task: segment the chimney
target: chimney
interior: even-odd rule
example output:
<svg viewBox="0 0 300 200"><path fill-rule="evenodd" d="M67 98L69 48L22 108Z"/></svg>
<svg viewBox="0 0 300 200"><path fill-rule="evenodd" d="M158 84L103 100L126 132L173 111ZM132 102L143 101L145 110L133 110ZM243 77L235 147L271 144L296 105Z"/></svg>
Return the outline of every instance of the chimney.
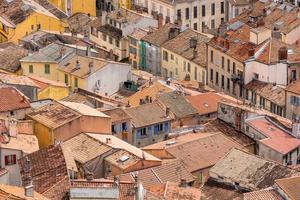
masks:
<svg viewBox="0 0 300 200"><path fill-rule="evenodd" d="M111 143L111 138L106 138L106 142L107 144Z"/></svg>
<svg viewBox="0 0 300 200"><path fill-rule="evenodd" d="M162 28L163 24L163 16L164 15L160 14L158 16L158 29Z"/></svg>
<svg viewBox="0 0 300 200"><path fill-rule="evenodd" d="M137 175L136 174L134 178L135 180L135 200L141 200L145 199L143 198L144 194L143 196L144 190L143 192L143 187Z"/></svg>
<svg viewBox="0 0 300 200"><path fill-rule="evenodd" d="M31 185L25 186L25 195L26 197L30 197L33 198L34 196L34 190L32 182L29 184Z"/></svg>
<svg viewBox="0 0 300 200"><path fill-rule="evenodd" d="M86 56L90 57L91 55L91 46L89 44L86 48Z"/></svg>
<svg viewBox="0 0 300 200"><path fill-rule="evenodd" d="M78 60L76 60L76 64L75 68L78 69L80 69L80 61Z"/></svg>
<svg viewBox="0 0 300 200"><path fill-rule="evenodd" d="M88 171L86 174L86 177L87 181L91 181L95 178L92 176L94 176L92 172Z"/></svg>
<svg viewBox="0 0 300 200"><path fill-rule="evenodd" d="M173 39L174 38L178 35L180 31L179 28L175 27L171 27L169 30L169 39Z"/></svg>
<svg viewBox="0 0 300 200"><path fill-rule="evenodd" d="M91 73L93 69L93 62L92 60L89 64L89 73Z"/></svg>
<svg viewBox="0 0 300 200"><path fill-rule="evenodd" d="M288 51L287 47L281 47L278 51L278 59L280 62L288 60L287 59L288 55Z"/></svg>
<svg viewBox="0 0 300 200"><path fill-rule="evenodd" d="M186 179L181 179L180 184L179 186L182 187L187 187L187 183Z"/></svg>
<svg viewBox="0 0 300 200"><path fill-rule="evenodd" d="M228 50L230 48L230 44L228 40L225 40L224 43L224 48Z"/></svg>
<svg viewBox="0 0 300 200"><path fill-rule="evenodd" d="M255 53L255 49L249 49L248 52L248 57L254 57Z"/></svg>
<svg viewBox="0 0 300 200"><path fill-rule="evenodd" d="M166 117L169 117L170 115L170 108L168 107L166 107Z"/></svg>

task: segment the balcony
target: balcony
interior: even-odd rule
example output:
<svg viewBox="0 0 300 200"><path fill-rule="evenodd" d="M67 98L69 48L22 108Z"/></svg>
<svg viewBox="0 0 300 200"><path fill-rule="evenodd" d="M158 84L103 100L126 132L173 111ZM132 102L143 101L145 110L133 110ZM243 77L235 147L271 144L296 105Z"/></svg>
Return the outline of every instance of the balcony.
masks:
<svg viewBox="0 0 300 200"><path fill-rule="evenodd" d="M244 82L243 83L244 79L243 81L243 75L241 74L232 74L231 76L231 80L235 83L242 85Z"/></svg>

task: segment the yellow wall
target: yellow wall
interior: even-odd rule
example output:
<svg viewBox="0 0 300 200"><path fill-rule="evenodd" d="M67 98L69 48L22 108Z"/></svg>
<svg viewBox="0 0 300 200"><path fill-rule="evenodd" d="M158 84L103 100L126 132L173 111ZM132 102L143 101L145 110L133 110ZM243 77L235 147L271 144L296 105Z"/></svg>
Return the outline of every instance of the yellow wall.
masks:
<svg viewBox="0 0 300 200"><path fill-rule="evenodd" d="M57 67L58 69L58 64L56 63L52 63L34 62L23 62L21 61L22 74L25 75L30 76L32 75L45 78L56 81L60 80L58 78L58 72ZM50 64L50 73L48 74L45 73L45 64ZM29 73L29 66L32 65L33 67L33 73Z"/></svg>
<svg viewBox="0 0 300 200"><path fill-rule="evenodd" d="M51 31L64 32L66 25L65 23L61 21L57 18L52 17L38 13L33 13L29 16L28 16L26 20L19 24L18 23L16 29L8 28L7 32L7 40L16 43L18 42L18 40L30 33L33 32L37 31L37 27L39 23L41 25L40 30L46 30Z"/></svg>
<svg viewBox="0 0 300 200"><path fill-rule="evenodd" d="M34 122L34 133L36 136L38 140L40 148L44 148L49 146L50 145L54 143L52 135L51 130L43 125L35 121Z"/></svg>
<svg viewBox="0 0 300 200"><path fill-rule="evenodd" d="M130 0L120 0L118 1L119 7L127 8L125 9L131 9L132 5L131 7L132 3L132 1Z"/></svg>
<svg viewBox="0 0 300 200"><path fill-rule="evenodd" d="M72 0L71 6L72 8L72 15L76 13L82 13L89 14L92 16L96 16L96 0ZM66 1L64 0L50 0L55 6L59 8L65 12L67 12Z"/></svg>
<svg viewBox="0 0 300 200"><path fill-rule="evenodd" d="M68 96L69 94L69 88L65 87L61 87L53 86L50 85L49 87L45 88L45 89L38 92L38 100L50 98L50 99L59 100L60 100Z"/></svg>
<svg viewBox="0 0 300 200"><path fill-rule="evenodd" d="M72 91L76 88L75 86L75 78L77 78L78 82L78 86L77 88L80 88L85 89L87 85L87 80L85 79L80 78L70 74L68 74L68 83L66 83L69 87L70 86L71 91ZM66 73L63 71L59 71L58 74L58 81L64 83L65 83L65 75Z"/></svg>
<svg viewBox="0 0 300 200"><path fill-rule="evenodd" d="M187 73L188 74L189 74L192 81L198 81L196 82L206 83L206 68L202 67L199 65L186 59L185 58L166 49L162 48L162 53L161 57L162 63L162 71L163 75L169 77L171 77L171 73L173 78L175 78L179 80L184 80ZM169 52L168 53L168 61L163 60L163 51ZM190 72L188 72L188 63L190 63ZM186 63L186 70L184 70L184 63ZM165 69L166 71L167 69L167 74L164 74ZM197 76L194 76L196 72ZM170 56L173 55L173 57Z"/></svg>

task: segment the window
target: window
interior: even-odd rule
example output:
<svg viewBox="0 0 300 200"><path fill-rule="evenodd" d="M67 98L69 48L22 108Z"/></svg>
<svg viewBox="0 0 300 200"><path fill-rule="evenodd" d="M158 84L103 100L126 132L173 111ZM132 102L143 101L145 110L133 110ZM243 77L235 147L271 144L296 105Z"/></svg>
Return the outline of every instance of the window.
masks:
<svg viewBox="0 0 300 200"><path fill-rule="evenodd" d="M265 98L264 98L260 96L260 106L262 106L262 108L265 108Z"/></svg>
<svg viewBox="0 0 300 200"><path fill-rule="evenodd" d="M221 64L223 69L224 69L225 65L225 59L222 55L222 60L221 58L222 61L221 62L223 63Z"/></svg>
<svg viewBox="0 0 300 200"><path fill-rule="evenodd" d="M194 74L194 79L197 80L197 67L195 67Z"/></svg>
<svg viewBox="0 0 300 200"><path fill-rule="evenodd" d="M133 38L130 38L130 44L134 46L137 46L137 40Z"/></svg>
<svg viewBox="0 0 300 200"><path fill-rule="evenodd" d="M213 69L210 69L210 81L213 81L213 77L214 73L213 75Z"/></svg>
<svg viewBox="0 0 300 200"><path fill-rule="evenodd" d="M205 17L206 13L205 12L206 10L205 5L202 5L202 17Z"/></svg>
<svg viewBox="0 0 300 200"><path fill-rule="evenodd" d="M147 136L147 133L146 128L142 128L141 131L141 136Z"/></svg>
<svg viewBox="0 0 300 200"><path fill-rule="evenodd" d="M215 27L215 20L213 18L211 21L211 29L214 29Z"/></svg>
<svg viewBox="0 0 300 200"><path fill-rule="evenodd" d="M117 24L116 21L113 22L115 28L116 26L117 28Z"/></svg>
<svg viewBox="0 0 300 200"><path fill-rule="evenodd" d="M77 88L78 88L78 78L74 78L74 87Z"/></svg>
<svg viewBox="0 0 300 200"><path fill-rule="evenodd" d="M103 41L106 41L107 39L107 35L103 34Z"/></svg>
<svg viewBox="0 0 300 200"><path fill-rule="evenodd" d="M221 14L224 14L225 11L224 6L224 2L221 2Z"/></svg>
<svg viewBox="0 0 300 200"><path fill-rule="evenodd" d="M210 55L210 60L213 64L214 58L214 54L213 50L211 50Z"/></svg>
<svg viewBox="0 0 300 200"><path fill-rule="evenodd" d="M120 47L120 41L118 40L114 41L116 42L116 47Z"/></svg>
<svg viewBox="0 0 300 200"><path fill-rule="evenodd" d="M211 14L212 16L215 15L215 3L212 3L211 6Z"/></svg>
<svg viewBox="0 0 300 200"><path fill-rule="evenodd" d="M231 73L230 72L230 61L231 60L227 59L227 72Z"/></svg>
<svg viewBox="0 0 300 200"><path fill-rule="evenodd" d="M112 127L111 130L112 128L112 133L115 134L116 134L116 132L115 125L110 126Z"/></svg>
<svg viewBox="0 0 300 200"><path fill-rule="evenodd" d="M295 81L297 79L296 74L296 70L292 70L291 75L292 81Z"/></svg>
<svg viewBox="0 0 300 200"><path fill-rule="evenodd" d="M225 79L223 74L221 77L221 87L224 88L225 83Z"/></svg>
<svg viewBox="0 0 300 200"><path fill-rule="evenodd" d="M230 80L231 79L227 78L227 89L229 92L230 88Z"/></svg>
<svg viewBox="0 0 300 200"><path fill-rule="evenodd" d="M186 72L186 61L183 61L184 66L183 70L184 68L184 72Z"/></svg>
<svg viewBox="0 0 300 200"><path fill-rule="evenodd" d="M239 96L242 97L243 95L243 88L240 84L239 89Z"/></svg>
<svg viewBox="0 0 300 200"><path fill-rule="evenodd" d="M205 26L206 28L205 22L202 22L202 29L201 27L202 31L203 33L205 30Z"/></svg>
<svg viewBox="0 0 300 200"><path fill-rule="evenodd" d="M298 108L299 104L299 97L293 96L291 96L290 99L290 104L293 105L297 106Z"/></svg>
<svg viewBox="0 0 300 200"><path fill-rule="evenodd" d="M162 132L163 130L163 124L158 124L154 126L154 134L156 134L156 135Z"/></svg>
<svg viewBox="0 0 300 200"><path fill-rule="evenodd" d="M191 64L189 63L187 63L187 71L190 72L191 72Z"/></svg>
<svg viewBox="0 0 300 200"><path fill-rule="evenodd" d="M257 80L259 79L259 74L255 73L254 74L254 79Z"/></svg>
<svg viewBox="0 0 300 200"><path fill-rule="evenodd" d="M31 30L34 30L34 25L31 25Z"/></svg>
<svg viewBox="0 0 300 200"><path fill-rule="evenodd" d="M29 73L33 73L33 65L29 65Z"/></svg>
<svg viewBox="0 0 300 200"><path fill-rule="evenodd" d="M163 51L163 60L168 61L168 52L167 51Z"/></svg>
<svg viewBox="0 0 300 200"><path fill-rule="evenodd" d="M109 43L112 44L113 44L113 38L111 37L109 37Z"/></svg>
<svg viewBox="0 0 300 200"><path fill-rule="evenodd" d="M5 165L12 165L16 164L16 155L9 155L5 156Z"/></svg>
<svg viewBox="0 0 300 200"><path fill-rule="evenodd" d="M68 85L68 76L69 75L65 74L65 84Z"/></svg>
<svg viewBox="0 0 300 200"><path fill-rule="evenodd" d="M217 71L216 73L216 80L215 78L216 81L215 82L217 86L219 83L219 76L218 78L219 73Z"/></svg>
<svg viewBox="0 0 300 200"><path fill-rule="evenodd" d="M174 56L175 55L171 54L171 60L174 60Z"/></svg>
<svg viewBox="0 0 300 200"><path fill-rule="evenodd" d="M233 74L236 74L236 64L237 63L233 62L232 71Z"/></svg>
<svg viewBox="0 0 300 200"><path fill-rule="evenodd" d="M197 23L194 23L193 26L194 30L197 30Z"/></svg>
<svg viewBox="0 0 300 200"><path fill-rule="evenodd" d="M225 23L223 22L225 21L223 17L221 19L221 23Z"/></svg>
<svg viewBox="0 0 300 200"><path fill-rule="evenodd" d="M180 20L181 18L181 9L178 9L177 12L177 19Z"/></svg>
<svg viewBox="0 0 300 200"><path fill-rule="evenodd" d="M185 11L185 17L187 21L189 18L189 8L186 8Z"/></svg>
<svg viewBox="0 0 300 200"><path fill-rule="evenodd" d="M129 53L135 55L137 55L137 49L131 46L129 48Z"/></svg>
<svg viewBox="0 0 300 200"><path fill-rule="evenodd" d="M41 28L41 24L37 24L37 30L40 30Z"/></svg>
<svg viewBox="0 0 300 200"><path fill-rule="evenodd" d="M193 12L194 18L197 18L197 6L194 6L194 11Z"/></svg>
<svg viewBox="0 0 300 200"><path fill-rule="evenodd" d="M49 64L45 64L45 68L44 71L45 69L45 74L50 74L50 65Z"/></svg>
<svg viewBox="0 0 300 200"><path fill-rule="evenodd" d="M167 132L169 131L169 123L167 121L164 125L164 131Z"/></svg>
<svg viewBox="0 0 300 200"><path fill-rule="evenodd" d="M127 131L128 130L127 125L126 121L125 123L124 121L122 124L122 131Z"/></svg>

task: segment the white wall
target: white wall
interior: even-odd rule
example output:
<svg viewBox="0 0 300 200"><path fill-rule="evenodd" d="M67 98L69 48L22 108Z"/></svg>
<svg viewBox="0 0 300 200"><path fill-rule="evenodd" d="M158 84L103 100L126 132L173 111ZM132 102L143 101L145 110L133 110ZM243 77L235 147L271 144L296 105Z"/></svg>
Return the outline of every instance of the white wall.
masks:
<svg viewBox="0 0 300 200"><path fill-rule="evenodd" d="M258 80L265 82L271 83L275 83L281 85L287 85L287 64L282 63L278 63L275 65L268 65L255 61L250 61L245 64L245 82L243 83L248 84L253 78L255 73L259 74L259 78Z"/></svg>
<svg viewBox="0 0 300 200"><path fill-rule="evenodd" d="M94 87L97 81L100 80L101 82L99 90L99 93L105 95L106 92L109 96L117 92L124 81L131 80L131 66L127 64L125 64L110 62L105 66L101 69L89 76L87 83L87 90L92 91L94 91Z"/></svg>
<svg viewBox="0 0 300 200"><path fill-rule="evenodd" d="M14 165L5 165L5 156L10 155L16 155L16 160L20 159L23 156L21 151L17 150L15 150L2 148L0 149L1 159L1 168L5 168L8 170L9 176L9 183L10 185L21 186L21 177L18 163Z"/></svg>
<svg viewBox="0 0 300 200"><path fill-rule="evenodd" d="M158 27L158 21L153 19L154 18L142 17L137 22L133 22L122 24L122 31L123 37L126 37L134 32L136 29L141 28L146 28L150 26L153 27Z"/></svg>

